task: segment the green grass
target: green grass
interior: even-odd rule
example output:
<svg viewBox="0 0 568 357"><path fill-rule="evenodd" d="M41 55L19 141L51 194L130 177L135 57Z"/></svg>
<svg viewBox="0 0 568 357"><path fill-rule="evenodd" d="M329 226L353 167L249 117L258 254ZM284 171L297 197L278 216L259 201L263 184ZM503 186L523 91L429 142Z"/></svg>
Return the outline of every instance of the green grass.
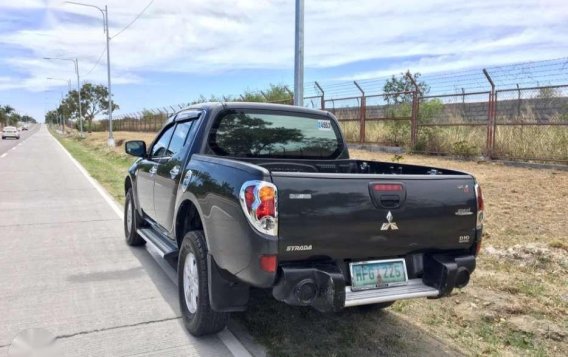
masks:
<svg viewBox="0 0 568 357"><path fill-rule="evenodd" d="M124 181L128 168L132 165L133 159L124 155L121 155L106 148L100 147L87 146L82 143L82 140L76 137L63 137L57 134L53 134L60 142L71 154L89 173L96 180L119 202L124 202Z"/></svg>

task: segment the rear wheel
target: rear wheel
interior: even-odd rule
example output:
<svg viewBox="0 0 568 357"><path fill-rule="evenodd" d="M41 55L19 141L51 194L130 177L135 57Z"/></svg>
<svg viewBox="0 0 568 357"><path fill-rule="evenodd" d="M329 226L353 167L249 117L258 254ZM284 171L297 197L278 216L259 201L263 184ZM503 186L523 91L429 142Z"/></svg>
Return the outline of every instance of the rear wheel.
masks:
<svg viewBox="0 0 568 357"><path fill-rule="evenodd" d="M180 306L185 326L190 333L195 336L200 336L218 332L225 328L230 317L230 313L218 312L212 310L209 299L207 261L207 249L205 239L202 231L189 231L184 237L180 250L178 262L178 290Z"/></svg>
<svg viewBox="0 0 568 357"><path fill-rule="evenodd" d="M140 246L145 244L145 240L138 235L137 231L140 226L142 219L137 212L134 204L134 200L132 192L132 189L129 189L126 195L125 201L124 222L125 239L128 245L133 246Z"/></svg>

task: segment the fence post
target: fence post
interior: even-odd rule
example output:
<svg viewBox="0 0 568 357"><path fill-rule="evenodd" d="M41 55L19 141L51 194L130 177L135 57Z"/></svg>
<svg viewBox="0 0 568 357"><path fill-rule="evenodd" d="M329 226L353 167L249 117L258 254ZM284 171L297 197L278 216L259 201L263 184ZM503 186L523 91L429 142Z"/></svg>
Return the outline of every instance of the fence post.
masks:
<svg viewBox="0 0 568 357"><path fill-rule="evenodd" d="M494 130L495 114L494 110L495 104L495 86L487 70L483 68L483 73L491 86L491 91L489 95L488 112L487 135L486 151L489 158L491 159L493 158L494 142Z"/></svg>
<svg viewBox="0 0 568 357"><path fill-rule="evenodd" d="M412 97L411 120L411 146L413 149L416 147L417 139L418 124L419 108L420 94L421 96L420 88L411 74L410 71L407 71L406 76L411 82L415 89L412 91L413 99Z"/></svg>
<svg viewBox="0 0 568 357"><path fill-rule="evenodd" d="M320 108L323 110L325 110L325 98L324 100L325 93L323 89L317 81L315 81L315 84L318 89L321 93L321 99Z"/></svg>
<svg viewBox="0 0 568 357"><path fill-rule="evenodd" d="M360 143L365 143L366 135L365 129L366 121L365 123L366 115L366 98L364 90L361 87L356 81L353 81L354 85L358 88L361 93L360 114Z"/></svg>
<svg viewBox="0 0 568 357"><path fill-rule="evenodd" d="M516 85L518 93L517 110L517 117L520 117L521 113L521 93L519 84L517 83Z"/></svg>

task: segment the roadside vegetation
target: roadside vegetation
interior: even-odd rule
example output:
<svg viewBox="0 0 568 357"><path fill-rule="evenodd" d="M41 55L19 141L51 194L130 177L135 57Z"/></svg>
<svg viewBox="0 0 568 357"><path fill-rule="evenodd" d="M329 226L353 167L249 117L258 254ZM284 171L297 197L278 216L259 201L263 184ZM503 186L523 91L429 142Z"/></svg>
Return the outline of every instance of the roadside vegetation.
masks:
<svg viewBox="0 0 568 357"><path fill-rule="evenodd" d="M15 126L19 123L36 123L35 119L27 115L22 115L17 112L15 108L9 105L0 105L0 128L7 126Z"/></svg>
<svg viewBox="0 0 568 357"><path fill-rule="evenodd" d="M258 341L265 345L274 356L339 356L416 355L437 356L462 352L468 355L515 355L568 356L568 207L568 172L549 169L532 169L511 167L493 163L470 161L458 161L419 155L397 155L351 150L352 158L410 163L451 168L471 172L480 182L485 194L486 218L483 248L478 260L478 267L468 288L454 291L450 298L435 300L417 300L399 301L385 311L348 309L338 314L321 314L308 308L296 308L274 301L266 291L252 291L249 311L234 315ZM123 177L133 159L123 153L123 141L131 139L142 139L149 143L154 137L153 133L114 132L118 147L111 151L106 145L107 132L89 133L83 140L71 133L63 137L55 134L65 147L119 202L123 202Z"/></svg>

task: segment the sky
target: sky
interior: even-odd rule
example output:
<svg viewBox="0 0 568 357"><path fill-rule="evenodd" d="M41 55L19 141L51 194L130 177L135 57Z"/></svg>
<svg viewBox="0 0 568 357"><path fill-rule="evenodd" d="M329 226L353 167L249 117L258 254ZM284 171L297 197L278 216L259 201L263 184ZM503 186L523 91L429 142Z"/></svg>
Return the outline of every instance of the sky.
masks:
<svg viewBox="0 0 568 357"><path fill-rule="evenodd" d="M386 76L408 69L424 73L455 71L494 65L568 57L568 0L470 0L466 2L451 0L409 0L387 1L365 0L305 0L305 81L355 80ZM188 102L200 96L240 94L244 89L261 90L271 83L293 85L294 57L294 0L82 0L86 3L103 7L108 4L113 99L121 106L116 115ZM97 9L68 4L60 0L0 0L0 105L9 104L22 114L28 114L43 122L45 111L55 109L62 93L67 91L69 79L76 89L76 79L72 61L45 61L44 57L78 58L81 82L107 83L105 43L101 14ZM146 11L127 29L121 32L149 3Z"/></svg>

